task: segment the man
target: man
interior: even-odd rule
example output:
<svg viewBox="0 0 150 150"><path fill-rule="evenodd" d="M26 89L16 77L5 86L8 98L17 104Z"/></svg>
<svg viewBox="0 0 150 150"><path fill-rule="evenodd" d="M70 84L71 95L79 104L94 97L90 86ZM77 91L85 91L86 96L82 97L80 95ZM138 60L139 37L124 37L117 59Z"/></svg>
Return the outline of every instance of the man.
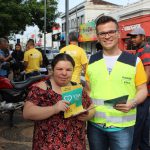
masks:
<svg viewBox="0 0 150 150"><path fill-rule="evenodd" d="M10 65L8 61L10 60L11 56L11 55L7 53L8 49L7 51L8 43L8 41L4 38L0 38L0 76L8 77L9 69L10 69Z"/></svg>
<svg viewBox="0 0 150 150"><path fill-rule="evenodd" d="M133 134L136 116L136 111L135 107L143 102L147 95L146 78L146 74L142 63L140 59L133 55L126 52L121 51L118 46L119 33L119 29L117 21L113 18L109 16L102 16L97 20L96 27L97 37L99 41L103 48L103 50L99 51L95 54L91 56L87 69L86 80L87 78L87 83L90 87L90 97L97 107L96 108L96 113L93 119L88 122L88 126L87 130L90 149L91 150L131 150Z"/></svg>
<svg viewBox="0 0 150 150"><path fill-rule="evenodd" d="M137 47L136 51L136 55L141 58L142 61L148 78L147 81L148 92L148 96L144 102L137 107L137 114L136 123L134 131L134 136L133 141L132 150L137 150L137 148L140 148L140 150L150 150L150 112L150 81L150 45L148 45L145 41L145 32L143 28L139 27L140 28L136 28L130 33L126 35L130 36L133 45Z"/></svg>
<svg viewBox="0 0 150 150"><path fill-rule="evenodd" d="M35 47L34 42L34 40L33 39L29 39L27 43L27 49L28 49L24 54L24 61L26 76L26 78L28 78L32 76L35 76L41 74L39 73L40 67L41 64L42 66L42 56L41 51L40 53L37 49L33 48Z"/></svg>
<svg viewBox="0 0 150 150"><path fill-rule="evenodd" d="M78 46L78 39L77 37L72 35L69 40L70 40L70 44L67 46L66 46L60 50L60 53L66 53L72 56L75 62L75 66L71 81L78 83L82 82L80 81L82 69L83 69L85 75L86 68L88 61L87 57L84 50Z"/></svg>

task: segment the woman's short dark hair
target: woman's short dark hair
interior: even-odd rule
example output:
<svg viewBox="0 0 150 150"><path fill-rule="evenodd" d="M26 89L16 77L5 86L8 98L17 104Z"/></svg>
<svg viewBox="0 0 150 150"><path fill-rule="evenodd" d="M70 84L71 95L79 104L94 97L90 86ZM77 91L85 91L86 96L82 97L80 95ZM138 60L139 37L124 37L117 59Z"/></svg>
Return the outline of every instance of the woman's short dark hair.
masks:
<svg viewBox="0 0 150 150"><path fill-rule="evenodd" d="M72 57L69 55L65 53L61 53L57 55L56 55L52 61L51 66L52 66L52 70L54 70L54 68L59 61L68 61L72 64L73 68L75 67L75 63Z"/></svg>
<svg viewBox="0 0 150 150"><path fill-rule="evenodd" d="M15 47L18 46L20 46L20 50L21 49L21 45L18 43L16 43Z"/></svg>
<svg viewBox="0 0 150 150"><path fill-rule="evenodd" d="M97 20L96 25L96 29L97 31L97 26L100 25L110 22L112 22L116 24L116 28L118 31L119 26L117 20L110 16L102 16Z"/></svg>

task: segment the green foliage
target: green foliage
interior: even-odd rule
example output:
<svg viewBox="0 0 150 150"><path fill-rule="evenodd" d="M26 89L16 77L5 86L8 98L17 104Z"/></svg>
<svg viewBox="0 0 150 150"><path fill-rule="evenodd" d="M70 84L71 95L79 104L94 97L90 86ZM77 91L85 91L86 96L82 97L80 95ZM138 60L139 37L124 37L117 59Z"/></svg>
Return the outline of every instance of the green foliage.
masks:
<svg viewBox="0 0 150 150"><path fill-rule="evenodd" d="M39 1L35 0L0 0L0 37L3 36L7 36L11 34L12 33L17 33L21 32L25 30L26 25L37 25L41 31L43 31L44 23L44 0ZM57 4L58 4L57 0L47 0L47 25L50 30L52 26L59 14L57 11Z"/></svg>

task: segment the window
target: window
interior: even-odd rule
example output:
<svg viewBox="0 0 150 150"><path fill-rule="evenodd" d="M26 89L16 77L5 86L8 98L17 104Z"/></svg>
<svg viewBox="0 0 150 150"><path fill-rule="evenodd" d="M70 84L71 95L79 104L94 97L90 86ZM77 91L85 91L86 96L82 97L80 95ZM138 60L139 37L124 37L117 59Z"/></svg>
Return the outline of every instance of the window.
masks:
<svg viewBox="0 0 150 150"><path fill-rule="evenodd" d="M62 26L62 32L65 32L65 23L63 23Z"/></svg>
<svg viewBox="0 0 150 150"><path fill-rule="evenodd" d="M84 22L84 15L82 15L81 18L81 24L85 23Z"/></svg>

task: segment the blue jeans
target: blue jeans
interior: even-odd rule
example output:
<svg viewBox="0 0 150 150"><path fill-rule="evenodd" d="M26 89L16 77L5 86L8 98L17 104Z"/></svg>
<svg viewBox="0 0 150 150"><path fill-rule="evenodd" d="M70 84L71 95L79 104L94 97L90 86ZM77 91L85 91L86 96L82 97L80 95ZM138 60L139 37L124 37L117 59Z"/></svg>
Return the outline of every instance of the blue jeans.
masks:
<svg viewBox="0 0 150 150"><path fill-rule="evenodd" d="M140 150L150 150L150 97L147 97L147 98L142 104L138 105L137 109L136 124L135 124L133 140L132 150L137 150L137 148L140 148Z"/></svg>
<svg viewBox="0 0 150 150"><path fill-rule="evenodd" d="M88 123L87 132L88 139L90 148L90 150L131 150L132 142L133 137L134 127L129 127L119 131L111 132L102 131L102 130L94 126L90 123Z"/></svg>

